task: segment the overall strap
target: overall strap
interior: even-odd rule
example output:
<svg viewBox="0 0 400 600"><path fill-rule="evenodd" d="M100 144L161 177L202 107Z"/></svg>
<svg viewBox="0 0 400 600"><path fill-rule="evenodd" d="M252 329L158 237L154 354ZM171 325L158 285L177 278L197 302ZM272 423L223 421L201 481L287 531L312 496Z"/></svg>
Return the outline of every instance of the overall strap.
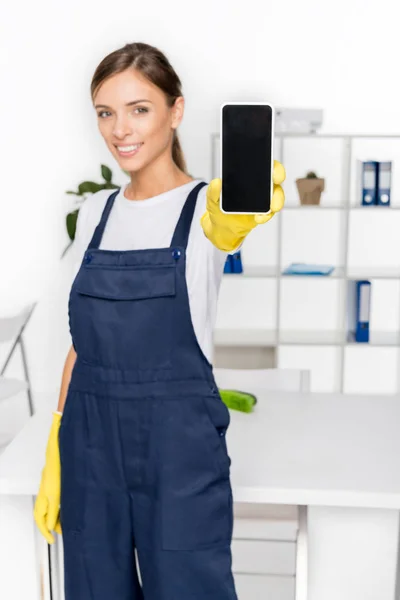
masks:
<svg viewBox="0 0 400 600"><path fill-rule="evenodd" d="M201 188L208 184L203 181L194 187L189 194L182 209L179 219L174 231L171 244L172 247L180 246L181 247L187 248L190 229L196 205L198 194Z"/></svg>
<svg viewBox="0 0 400 600"><path fill-rule="evenodd" d="M91 240L87 248L88 249L98 249L103 235L107 220L115 199L120 190L118 189L111 194L108 198L102 213L101 218L95 229Z"/></svg>

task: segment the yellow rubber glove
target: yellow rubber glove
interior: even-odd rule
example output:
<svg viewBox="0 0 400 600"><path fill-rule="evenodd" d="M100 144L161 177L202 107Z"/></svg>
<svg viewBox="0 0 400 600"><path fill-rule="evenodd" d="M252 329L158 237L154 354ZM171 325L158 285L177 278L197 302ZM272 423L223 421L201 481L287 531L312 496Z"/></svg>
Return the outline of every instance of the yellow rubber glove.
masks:
<svg viewBox="0 0 400 600"><path fill-rule="evenodd" d="M282 209L285 201L285 196L281 184L285 179L286 176L284 166L279 162L274 159L273 180L274 187L271 202L271 212L267 214L257 214L253 215L239 214L229 214L223 213L220 209L219 203L222 184L222 179L213 179L208 186L206 192L207 200L206 211L202 216L200 221L204 232L206 236L215 246L221 250L229 252L236 249L242 242L249 232L259 224L265 223L271 219L275 213Z"/></svg>
<svg viewBox="0 0 400 600"><path fill-rule="evenodd" d="M61 479L61 474L58 435L62 415L53 411L53 419L47 444L45 465L42 471L41 481L34 508L34 519L41 533L45 537L49 544L54 543L54 538L50 531L53 530L57 533L61 534L61 527L59 519Z"/></svg>

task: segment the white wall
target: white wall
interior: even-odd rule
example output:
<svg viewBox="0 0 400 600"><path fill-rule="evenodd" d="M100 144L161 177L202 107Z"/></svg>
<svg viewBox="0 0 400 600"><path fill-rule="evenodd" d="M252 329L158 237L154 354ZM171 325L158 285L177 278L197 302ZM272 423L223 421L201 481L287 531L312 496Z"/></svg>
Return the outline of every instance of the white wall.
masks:
<svg viewBox="0 0 400 600"><path fill-rule="evenodd" d="M182 79L187 103L181 134L190 170L195 176L210 177L210 133L218 129L218 104L229 99L267 99L279 106L317 106L325 109L325 131L392 132L400 130L396 69L398 9L392 0L382 0L378 8L369 0L339 0L329 6L316 0L269 3L251 1L240 3L206 1L199 4L177 1L144 3L95 1L59 3L42 1L34 4L25 3L22 15L20 5L4 4L0 21L0 54L2 126L1 144L2 186L0 229L0 309L4 312L31 299L41 299L41 307L29 327L30 357L35 387L49 390L59 381L62 360L69 343L66 327L66 284L58 258L67 242L63 217L71 205L71 197L63 193L85 178L99 178L99 164L104 162L116 170L116 181L121 184L125 179L109 154L98 133L89 94L89 84L94 68L105 54L129 41L144 41L157 45L165 51Z"/></svg>
<svg viewBox="0 0 400 600"><path fill-rule="evenodd" d="M166 52L182 79L187 103L181 134L190 170L195 176L210 177L210 133L218 129L218 104L229 99L267 99L279 106L315 106L325 108L325 131L380 132L400 131L396 69L398 9L391 0L382 0L378 11L372 1L340 0L330 5L313 0L272 3L249 1L245 4L207 1L197 4L177 1L144 3L95 1L58 3L42 1L34 4L25 3L22 15L20 5L4 4L0 22L0 54L2 126L1 144L2 186L0 229L0 308L3 312L34 298L42 301L29 328L30 356L35 388L50 389L60 380L62 361L69 343L66 327L66 284L59 257L67 241L63 217L73 202L64 192L86 178L99 179L99 166L103 161L115 170L118 184L125 180L97 132L95 114L90 104L89 85L94 68L105 54L129 41L144 41L157 45ZM364 44L368 36L374 43Z"/></svg>

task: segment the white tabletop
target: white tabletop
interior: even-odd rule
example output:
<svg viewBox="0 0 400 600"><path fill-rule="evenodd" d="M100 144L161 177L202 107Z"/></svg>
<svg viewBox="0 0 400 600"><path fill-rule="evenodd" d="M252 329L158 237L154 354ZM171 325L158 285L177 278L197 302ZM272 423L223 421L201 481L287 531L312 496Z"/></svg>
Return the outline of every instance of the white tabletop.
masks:
<svg viewBox="0 0 400 600"><path fill-rule="evenodd" d="M400 396L350 395L282 392L258 393L258 402L253 413L246 414L231 410L231 422L227 435L228 450L232 460L231 477L235 501L250 502L400 509ZM0 494L33 494L37 492L52 415L50 410L43 410L34 416L0 456Z"/></svg>

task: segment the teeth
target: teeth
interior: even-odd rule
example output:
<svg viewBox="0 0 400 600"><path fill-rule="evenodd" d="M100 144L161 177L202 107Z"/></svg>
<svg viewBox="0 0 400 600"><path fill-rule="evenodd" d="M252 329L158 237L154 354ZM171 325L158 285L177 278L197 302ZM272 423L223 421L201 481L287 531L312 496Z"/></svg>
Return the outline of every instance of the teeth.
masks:
<svg viewBox="0 0 400 600"><path fill-rule="evenodd" d="M139 144L129 146L125 146L123 147L117 146L118 150L122 152L130 152L139 148L142 144L141 143Z"/></svg>

